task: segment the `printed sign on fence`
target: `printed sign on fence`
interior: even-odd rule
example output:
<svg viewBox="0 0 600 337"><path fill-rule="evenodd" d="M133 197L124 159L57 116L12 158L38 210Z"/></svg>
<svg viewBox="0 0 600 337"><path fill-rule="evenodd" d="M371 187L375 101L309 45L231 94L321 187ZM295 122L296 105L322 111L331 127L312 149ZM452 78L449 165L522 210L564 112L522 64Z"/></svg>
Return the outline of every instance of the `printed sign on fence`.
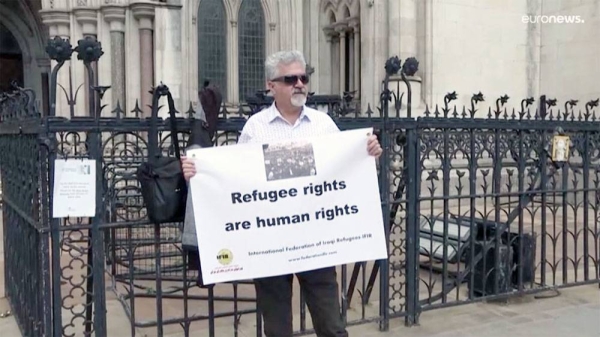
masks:
<svg viewBox="0 0 600 337"><path fill-rule="evenodd" d="M53 218L82 217L94 217L96 212L96 161L92 159L56 159L54 162L54 179L52 211L53 209Z"/></svg>
<svg viewBox="0 0 600 337"><path fill-rule="evenodd" d="M367 140L373 129L367 128L341 132L319 137L272 142L267 144L245 144L189 150L186 155L195 161L197 174L190 180L190 186L204 283L209 284L287 274L356 262L385 259L387 252L375 159L367 154Z"/></svg>

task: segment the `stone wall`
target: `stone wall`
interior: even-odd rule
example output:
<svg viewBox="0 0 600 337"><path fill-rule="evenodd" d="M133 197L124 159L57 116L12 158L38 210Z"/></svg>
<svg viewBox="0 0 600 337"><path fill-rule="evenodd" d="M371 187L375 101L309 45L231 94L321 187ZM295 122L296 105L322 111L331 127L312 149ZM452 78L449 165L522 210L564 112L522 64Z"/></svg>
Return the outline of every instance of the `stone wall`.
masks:
<svg viewBox="0 0 600 337"><path fill-rule="evenodd" d="M536 14L538 7L529 5L531 1L516 0L459 1L453 0L438 0L424 13L429 23L431 35L427 37L428 52L425 56L426 67L425 101L430 105L443 104L443 97L449 92L456 91L458 95L457 106L470 105L471 95L481 91L487 100L480 104L479 114L487 114L487 108L480 109L489 105L494 106L497 98L505 94L516 99L508 102L518 106L521 99L537 92L537 71L528 71L529 67L535 68L538 61L537 53L539 43L536 30L532 30L522 22L522 16L531 11Z"/></svg>
<svg viewBox="0 0 600 337"><path fill-rule="evenodd" d="M542 20L551 22L538 24L541 28L541 74L540 82L541 92L552 98L556 98L562 107L567 99L578 99L579 103L576 110L580 108L584 111L584 104L590 100L600 98L600 87L599 83L600 75L600 39L598 35L600 31L600 1L596 0L568 1L552 0L544 0L542 8ZM565 20L578 21L578 23L566 23Z"/></svg>
<svg viewBox="0 0 600 337"><path fill-rule="evenodd" d="M472 95L481 91L487 100L479 105L479 114L487 114L487 107L494 106L497 98L505 94L510 97L507 108L519 108L521 99L542 94L558 99L561 106L566 98L578 99L582 102L597 98L600 92L596 83L600 73L600 41L595 35L600 29L600 0L563 1L557 0L371 0L260 0L265 14L266 54L283 49L301 49L315 70L310 90L323 94L339 93L339 82L344 78L353 78L352 87L359 92L362 110L377 107L386 58L397 55L403 61L408 57L418 57L420 70L414 80L413 115L423 111L426 105L443 104L444 95L455 90L458 95L457 106L468 105ZM169 86L179 110L188 108L179 102L195 102L198 89L198 54L196 17L200 0L171 0L164 2L153 0L73 0L43 1L42 16L51 34L69 37L74 45L82 36L95 35L102 43L105 53L99 64L98 81L100 85L113 85L103 100L111 108L119 97L125 101L125 109L131 110L140 96L146 96L140 106L149 105L148 86L162 81ZM234 105L239 102L237 69L236 16L241 1L226 0L228 20L228 97ZM84 69L80 62L72 62L70 70L68 62L58 78L65 87L69 84L69 70L76 85L84 82ZM339 54L343 45L353 46L349 62L356 63L345 77L340 76ZM571 24L547 22L543 15L580 15L584 22ZM86 114L85 95L81 93L77 100L76 115ZM68 111L66 101L59 96L59 110L64 116ZM344 36L343 43L332 41ZM332 23L331 12L336 17Z"/></svg>

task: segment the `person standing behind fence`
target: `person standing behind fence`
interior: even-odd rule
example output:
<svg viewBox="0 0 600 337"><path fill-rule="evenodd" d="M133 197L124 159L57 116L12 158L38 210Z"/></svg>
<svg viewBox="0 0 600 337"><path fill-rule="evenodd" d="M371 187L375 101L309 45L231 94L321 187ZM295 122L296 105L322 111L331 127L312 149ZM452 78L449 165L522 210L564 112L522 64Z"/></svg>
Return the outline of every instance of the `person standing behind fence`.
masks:
<svg viewBox="0 0 600 337"><path fill-rule="evenodd" d="M340 131L336 124L327 114L305 106L308 92L307 86L309 79L306 73L306 63L303 54L298 51L280 51L269 56L265 63L267 86L274 98L273 104L250 117L243 128L238 143L266 143L274 141L323 135ZM312 320L317 337L347 337L348 333L340 313L339 290L335 266L295 274L306 296L306 301ZM263 317L265 336L270 337L291 337L293 332L292 317L292 288L293 274L254 279L257 299L257 306ZM184 176L187 181L196 174L194 163L183 155L181 160ZM367 148L369 154L377 158L381 155L382 149L375 135L371 135L368 141Z"/></svg>

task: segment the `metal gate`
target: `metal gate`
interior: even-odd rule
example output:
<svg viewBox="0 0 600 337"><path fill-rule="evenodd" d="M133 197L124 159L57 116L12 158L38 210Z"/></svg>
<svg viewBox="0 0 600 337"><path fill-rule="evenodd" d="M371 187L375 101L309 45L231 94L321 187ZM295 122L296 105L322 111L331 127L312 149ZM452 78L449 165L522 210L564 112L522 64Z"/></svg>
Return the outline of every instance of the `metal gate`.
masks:
<svg viewBox="0 0 600 337"><path fill-rule="evenodd" d="M472 94L470 107L453 107L457 93L446 94L443 106L413 113L410 80L419 67L416 59L388 59L381 100L375 110L360 111L349 97L312 95L309 104L331 115L342 130L374 126L385 151L378 166L382 206L389 244L389 259L339 266L343 318L351 325L373 322L386 331L390 320L402 316L408 326L417 322L421 311L476 301L511 297L567 286L600 282L600 238L598 189L600 182L600 123L597 119L598 100L589 101L579 109L576 100L567 101L560 110L556 100L545 97L523 99L518 110L507 110L508 95L497 98L493 110L478 113L477 106L486 99L482 93ZM152 151L173 155L166 119L152 127L147 109L136 106L131 112L116 107L109 116L100 102L108 87L96 86L88 89L88 116L56 117L57 74L75 51L87 70L88 83L95 83L92 64L101 58L101 45L91 38L80 40L76 48L58 37L50 41L47 51L56 64L51 75L51 114L40 115L33 92L20 88L0 96L0 152L7 295L24 336L110 336L118 318L126 315L128 332L119 329L118 334L162 336L176 331L188 336L204 331L210 336L237 336L241 331L261 336L261 323L256 312L252 282L234 282L203 288L196 286L197 270L190 270L189 257L181 248L181 224L176 223L156 228L147 219L134 170ZM67 158L89 158L97 160L97 208L95 218L51 218L54 162ZM248 116L271 103L268 97L258 95L234 112L223 106L216 128L215 146L234 145ZM294 295L298 314L296 335L307 334L312 331L301 291ZM180 146L185 149L195 111L191 108L178 116ZM158 113L163 93L155 92L154 113Z"/></svg>

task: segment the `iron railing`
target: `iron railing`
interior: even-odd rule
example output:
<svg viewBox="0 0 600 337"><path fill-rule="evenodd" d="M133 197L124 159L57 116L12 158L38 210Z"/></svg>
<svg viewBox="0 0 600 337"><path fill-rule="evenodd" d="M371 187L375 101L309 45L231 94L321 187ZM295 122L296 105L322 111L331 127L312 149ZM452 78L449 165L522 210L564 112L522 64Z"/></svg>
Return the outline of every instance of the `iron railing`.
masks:
<svg viewBox="0 0 600 337"><path fill-rule="evenodd" d="M374 126L385 151L377 165L390 254L386 260L339 266L343 317L349 325L373 322L386 331L392 318L404 317L407 326L418 322L421 311L483 300L505 298L583 284L600 283L600 196L600 122L597 118L598 99L585 103L581 112L575 110L578 101L564 101L564 109L559 109L556 100L545 97L524 99L517 110L507 108L508 96L499 97L487 113L476 111L485 98L480 92L472 96L470 107L451 106L457 93L446 94L443 106L413 113L410 77L417 71L417 60L388 59L381 100L376 110L361 112L352 105L352 99L313 95L308 102L331 116L342 130ZM253 282L234 282L201 288L196 285L197 275L180 243L181 223L156 227L147 220L135 172L151 151L173 154L167 121L161 119L154 130L139 106L127 113L116 106L111 117L101 117L102 96L108 87L90 87L88 93L90 111L86 117L56 115L57 73L75 51L87 69L88 83L94 83L91 64L102 56L100 44L90 38L78 41L76 49L60 37L50 41L47 52L57 63L52 72L49 117L39 114L34 93L21 87L0 97L0 171L2 183L6 292L23 336L113 336L117 317L126 315L130 331L118 330L118 336L145 334L162 336L177 330L185 335L236 336L242 331L262 336L260 319L256 314ZM54 161L67 158L91 158L97 160L97 208L95 217L56 219L51 216ZM270 103L269 97L258 95L234 113L223 106L218 122L214 146L234 145L247 117ZM312 333L301 291L297 292L297 335ZM186 148L193 108L179 115L181 148ZM557 136L568 136L566 159L559 158ZM402 81L407 89L404 93L393 80Z"/></svg>

